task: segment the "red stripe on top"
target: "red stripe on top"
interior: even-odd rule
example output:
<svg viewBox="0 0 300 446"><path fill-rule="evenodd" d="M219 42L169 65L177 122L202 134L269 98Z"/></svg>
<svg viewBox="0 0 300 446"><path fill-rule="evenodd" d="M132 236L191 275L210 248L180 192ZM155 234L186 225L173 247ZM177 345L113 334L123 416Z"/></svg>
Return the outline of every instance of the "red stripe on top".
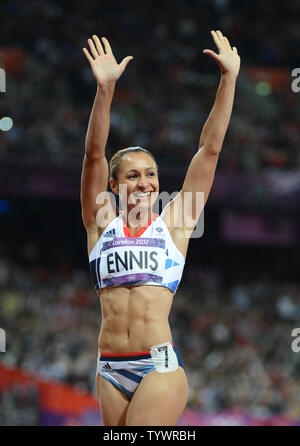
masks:
<svg viewBox="0 0 300 446"><path fill-rule="evenodd" d="M123 353L104 353L100 352L100 356L103 357L124 357L135 356L139 356L146 355L146 354L150 355L150 349L149 351L141 352Z"/></svg>
<svg viewBox="0 0 300 446"><path fill-rule="evenodd" d="M125 223L125 219L123 213L121 213L123 221L123 229L125 237L140 237L150 225L158 216L158 214L154 214L151 219L149 219L148 223L143 227L138 230L135 234L132 234L130 230L126 225Z"/></svg>
<svg viewBox="0 0 300 446"><path fill-rule="evenodd" d="M136 356L140 356L148 354L152 353L151 352L149 349L148 351L140 352L122 353L109 353L105 352L105 353L100 352L100 356L103 357L107 356L108 357L121 357ZM171 342L172 347L174 346L173 342Z"/></svg>

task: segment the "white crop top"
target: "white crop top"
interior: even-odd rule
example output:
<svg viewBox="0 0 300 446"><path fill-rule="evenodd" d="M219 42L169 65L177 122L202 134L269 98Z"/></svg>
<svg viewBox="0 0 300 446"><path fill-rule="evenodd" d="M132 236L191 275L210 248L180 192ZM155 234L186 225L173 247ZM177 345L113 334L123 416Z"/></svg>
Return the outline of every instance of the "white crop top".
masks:
<svg viewBox="0 0 300 446"><path fill-rule="evenodd" d="M112 220L104 231L89 255L89 262L91 275L96 291L105 287L151 285L163 286L168 288L175 294L181 279L185 263L185 258L174 243L167 226L161 217L156 213L145 227L141 228L133 237L126 225L121 211L118 217Z"/></svg>

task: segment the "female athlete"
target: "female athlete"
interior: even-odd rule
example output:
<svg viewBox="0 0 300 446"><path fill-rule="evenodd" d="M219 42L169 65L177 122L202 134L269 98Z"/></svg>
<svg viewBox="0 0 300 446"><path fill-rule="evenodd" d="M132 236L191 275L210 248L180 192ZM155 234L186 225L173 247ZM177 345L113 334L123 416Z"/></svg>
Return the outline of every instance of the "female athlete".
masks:
<svg viewBox="0 0 300 446"><path fill-rule="evenodd" d="M159 194L158 169L154 156L144 148L131 147L118 151L110 161L110 173L105 151L110 125L110 110L116 82L133 56L128 56L119 64L115 61L108 39L94 35L88 40L89 50L82 48L97 82L97 91L90 117L86 138L81 183L82 219L87 232L87 241L91 275L101 304L102 322L98 342L98 355L96 385L104 426L152 426L175 425L187 404L188 388L186 373L179 353L173 342L168 320L173 298L181 278L190 236L203 208L197 206L198 193L202 192L204 206L211 188L218 159L232 111L236 81L240 66L240 58L236 49L220 31L211 31L218 52L203 50L220 66L221 78L214 105L201 133L199 147L191 161L181 190L163 209L161 215L153 214L152 208ZM114 203L114 196L119 196L122 209L118 209ZM107 191L108 179L113 193L111 198Z"/></svg>

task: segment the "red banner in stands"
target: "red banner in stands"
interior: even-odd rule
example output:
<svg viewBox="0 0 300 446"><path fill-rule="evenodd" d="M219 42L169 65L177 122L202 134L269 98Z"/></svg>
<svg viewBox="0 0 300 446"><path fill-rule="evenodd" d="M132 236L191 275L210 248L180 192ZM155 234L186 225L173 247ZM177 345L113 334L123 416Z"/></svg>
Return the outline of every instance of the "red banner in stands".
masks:
<svg viewBox="0 0 300 446"><path fill-rule="evenodd" d="M77 415L83 411L90 410L99 410L98 401L92 395L79 393L72 387L58 383L51 382L51 383L35 376L17 369L8 368L1 364L0 367L0 390L10 388L13 384L17 383L25 385L28 383L33 382L38 386L40 397L40 401L41 409L47 411L71 415Z"/></svg>

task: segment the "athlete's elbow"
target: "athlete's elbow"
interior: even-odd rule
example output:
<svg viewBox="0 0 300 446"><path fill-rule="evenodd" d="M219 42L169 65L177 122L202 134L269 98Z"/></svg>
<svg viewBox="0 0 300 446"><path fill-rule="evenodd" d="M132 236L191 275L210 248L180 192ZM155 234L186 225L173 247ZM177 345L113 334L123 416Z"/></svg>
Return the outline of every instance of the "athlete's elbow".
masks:
<svg viewBox="0 0 300 446"><path fill-rule="evenodd" d="M222 144L214 143L203 144L203 148L207 154L214 155L219 155L219 152L220 154L222 148Z"/></svg>
<svg viewBox="0 0 300 446"><path fill-rule="evenodd" d="M100 152L99 154L99 150L90 148L86 148L85 151L85 157L88 162L96 162L103 158L103 154L102 156Z"/></svg>

